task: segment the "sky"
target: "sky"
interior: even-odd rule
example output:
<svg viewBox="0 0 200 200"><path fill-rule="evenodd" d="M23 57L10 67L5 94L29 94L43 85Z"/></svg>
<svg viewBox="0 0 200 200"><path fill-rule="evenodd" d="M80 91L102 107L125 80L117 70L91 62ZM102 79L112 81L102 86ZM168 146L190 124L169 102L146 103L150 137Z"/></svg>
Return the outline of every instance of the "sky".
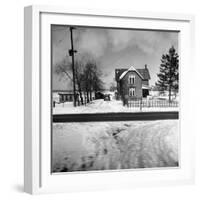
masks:
<svg viewBox="0 0 200 200"><path fill-rule="evenodd" d="M174 46L178 53L178 32L166 31L122 29L83 27L77 27L73 31L74 48L78 51L75 55L75 60L81 58L85 55L89 56L97 62L99 68L102 72L102 80L103 80L105 89L108 89L113 82L115 82L114 78L115 74L115 69L120 68L129 68L132 66L135 68L144 68L146 63L151 77L150 86L155 84L157 80L157 75L161 61L160 62L162 54L166 54L171 46ZM64 59L70 62L72 58L68 55L68 51L71 47L70 34L69 26L52 25L51 33L52 39L52 56L53 90L69 90L73 88L69 78L55 73L55 69L57 64L61 63Z"/></svg>

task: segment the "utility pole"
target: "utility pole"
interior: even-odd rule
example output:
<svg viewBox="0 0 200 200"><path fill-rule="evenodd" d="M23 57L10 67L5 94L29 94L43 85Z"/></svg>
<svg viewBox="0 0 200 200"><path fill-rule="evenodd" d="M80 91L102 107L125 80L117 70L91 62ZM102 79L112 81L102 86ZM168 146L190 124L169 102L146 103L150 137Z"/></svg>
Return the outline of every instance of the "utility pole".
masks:
<svg viewBox="0 0 200 200"><path fill-rule="evenodd" d="M71 49L69 50L69 54L72 58L72 66L73 80L73 89L74 103L74 107L76 107L76 87L75 83L76 85L75 77L75 73L74 58L74 53L78 53L76 52L78 51L74 50L73 41L73 29L75 29L74 27L70 27L70 31L71 37L70 36L71 40Z"/></svg>

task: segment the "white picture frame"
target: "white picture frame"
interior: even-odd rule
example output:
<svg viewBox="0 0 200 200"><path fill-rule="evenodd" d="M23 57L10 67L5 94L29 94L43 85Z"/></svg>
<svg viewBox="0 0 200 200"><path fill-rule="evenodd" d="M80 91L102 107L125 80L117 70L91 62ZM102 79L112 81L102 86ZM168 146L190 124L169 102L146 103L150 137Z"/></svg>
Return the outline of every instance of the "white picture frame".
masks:
<svg viewBox="0 0 200 200"><path fill-rule="evenodd" d="M194 48L194 17L191 15L143 12L100 10L89 10L73 8L68 8L52 6L30 6L25 8L25 16L24 20L25 30L25 39L24 52L25 58L24 62L25 70L25 83L24 87L25 93L25 111L24 144L24 186L25 192L33 194L61 192L80 191L84 191L100 189L108 189L131 188L141 186L185 184L194 182L194 133L188 123L192 120L192 115L189 104L192 102L190 94L193 80L187 78L187 76L194 67L192 52ZM108 172L97 172L56 175L52 175L50 169L50 162L51 154L50 150L51 144L51 122L50 107L51 103L50 98L50 81L51 77L50 64L50 30L49 28L51 24L69 24L93 26L146 29L171 30L180 31L180 48L179 50L181 59L180 76L181 99L180 106L180 134L181 138L180 143L180 159L181 167L174 169L168 169L156 170L152 169L144 170L135 170Z"/></svg>

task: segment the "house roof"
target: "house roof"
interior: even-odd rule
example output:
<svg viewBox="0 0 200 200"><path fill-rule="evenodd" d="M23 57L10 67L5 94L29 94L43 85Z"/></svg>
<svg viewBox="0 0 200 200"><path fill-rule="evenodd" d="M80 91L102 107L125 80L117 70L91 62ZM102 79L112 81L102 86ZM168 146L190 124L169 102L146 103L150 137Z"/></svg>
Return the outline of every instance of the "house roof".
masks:
<svg viewBox="0 0 200 200"><path fill-rule="evenodd" d="M143 79L144 79L142 75L132 66L127 70L125 71L119 76L120 81L122 79L123 79L124 76L130 71L134 71Z"/></svg>
<svg viewBox="0 0 200 200"><path fill-rule="evenodd" d="M123 79L123 78L126 74L127 72L131 71L135 71L142 79L143 80L149 80L150 78L150 76L148 68L146 67L142 69L137 69L132 66L128 69L123 68L121 69L116 69L115 72L115 77L116 81L118 81L122 79Z"/></svg>
<svg viewBox="0 0 200 200"><path fill-rule="evenodd" d="M145 80L150 80L151 79L150 74L148 68L143 68L145 69L137 69L138 72L143 76Z"/></svg>

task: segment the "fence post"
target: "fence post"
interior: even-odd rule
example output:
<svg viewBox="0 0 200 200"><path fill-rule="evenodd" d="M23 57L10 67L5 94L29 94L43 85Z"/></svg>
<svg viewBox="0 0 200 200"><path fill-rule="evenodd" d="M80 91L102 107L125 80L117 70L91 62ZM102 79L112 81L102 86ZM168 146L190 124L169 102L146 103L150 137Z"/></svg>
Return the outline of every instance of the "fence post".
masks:
<svg viewBox="0 0 200 200"><path fill-rule="evenodd" d="M142 111L142 97L140 100L140 111Z"/></svg>

